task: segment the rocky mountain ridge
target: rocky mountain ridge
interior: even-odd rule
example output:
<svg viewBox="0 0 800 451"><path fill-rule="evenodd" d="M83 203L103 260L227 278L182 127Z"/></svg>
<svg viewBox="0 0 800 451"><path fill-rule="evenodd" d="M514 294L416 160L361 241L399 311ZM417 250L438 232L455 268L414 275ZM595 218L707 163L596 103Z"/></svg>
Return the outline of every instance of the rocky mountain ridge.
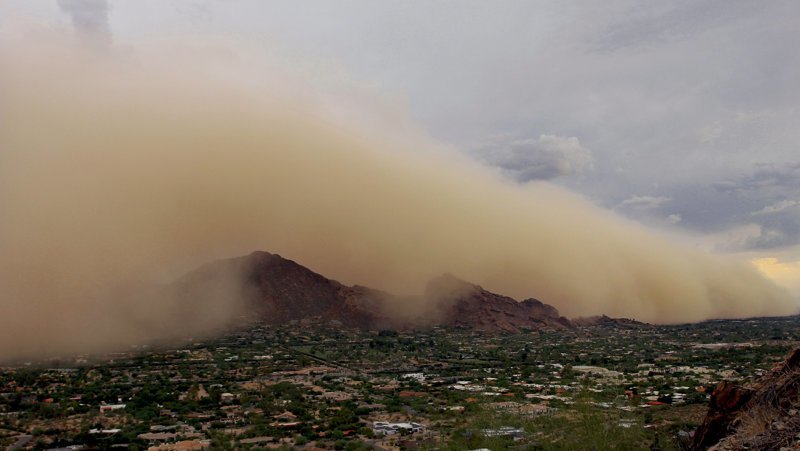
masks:
<svg viewBox="0 0 800 451"><path fill-rule="evenodd" d="M359 285L348 286L317 273L293 261L268 252L258 251L247 256L218 261L199 268L183 277L177 284L184 293L191 294L222 283L232 285L236 293L246 300L246 311L264 321L279 324L294 320L314 319L326 321L337 321L346 326L367 329L396 328L407 329L432 326L465 327L488 332L517 332L527 329L561 329L573 327L571 321L560 315L556 308L535 299L527 299L521 302L492 292L448 274L431 280L422 296L403 297Z"/></svg>

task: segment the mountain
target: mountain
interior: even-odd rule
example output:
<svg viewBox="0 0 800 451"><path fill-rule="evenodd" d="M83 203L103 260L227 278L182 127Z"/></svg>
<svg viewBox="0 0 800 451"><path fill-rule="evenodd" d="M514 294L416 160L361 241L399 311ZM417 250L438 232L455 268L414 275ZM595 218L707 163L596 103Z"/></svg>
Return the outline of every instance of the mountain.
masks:
<svg viewBox="0 0 800 451"><path fill-rule="evenodd" d="M636 329L649 326L648 324L627 318L612 318L605 315L596 316L573 318L572 322L575 326L584 327L590 327L595 326L619 329Z"/></svg>
<svg viewBox="0 0 800 451"><path fill-rule="evenodd" d="M426 289L425 298L434 301L441 313L439 324L452 327L466 327L479 330L490 331L518 332L524 329L535 329L548 328L563 329L571 326L569 319L559 315L557 309L532 298L519 302L509 297L493 293L482 288L459 279L448 273L429 282Z"/></svg>
<svg viewBox="0 0 800 451"><path fill-rule="evenodd" d="M348 286L319 274L293 261L271 253L258 251L247 256L218 261L196 269L176 282L176 288L184 299L194 299L211 290L218 290L243 299L246 314L271 323L280 324L295 320L337 321L347 326L365 329L398 328L403 329L434 326L465 327L488 332L518 332L524 329L554 328L561 329L571 327L570 321L560 315L554 307L534 299L518 302L512 298L496 294L447 274L430 281L421 296L403 297L362 286Z"/></svg>
<svg viewBox="0 0 800 451"><path fill-rule="evenodd" d="M800 363L800 347L791 352L784 361L777 364L767 373L750 384L739 385L726 381L721 382L712 393L707 414L703 422L694 434L692 449L732 450L747 449L771 450L786 449L800 449Z"/></svg>
<svg viewBox="0 0 800 451"><path fill-rule="evenodd" d="M387 321L374 310L363 308L365 304L372 305L388 295L379 291L363 287L349 287L316 273L293 261L271 253L258 251L246 256L214 262L203 266L189 273L177 282L182 298L189 300L199 298L198 294L214 289L244 301L244 311L247 315L276 324L305 319L335 320L352 327L365 328L381 325Z"/></svg>

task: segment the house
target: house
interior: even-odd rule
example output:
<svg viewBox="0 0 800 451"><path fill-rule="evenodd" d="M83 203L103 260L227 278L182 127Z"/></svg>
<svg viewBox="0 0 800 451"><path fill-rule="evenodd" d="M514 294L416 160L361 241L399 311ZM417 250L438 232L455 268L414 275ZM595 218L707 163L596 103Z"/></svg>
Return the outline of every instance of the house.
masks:
<svg viewBox="0 0 800 451"><path fill-rule="evenodd" d="M168 441L177 438L177 434L168 432L150 432L146 433L138 434L137 438L151 442Z"/></svg>
<svg viewBox="0 0 800 451"><path fill-rule="evenodd" d="M242 444L253 445L267 443L274 441L274 438L271 436L260 436L256 437L241 439L239 442Z"/></svg>
<svg viewBox="0 0 800 451"><path fill-rule="evenodd" d="M296 420L297 416L291 412L289 411L284 411L283 413L275 415L272 417L276 420L284 422L291 422Z"/></svg>
<svg viewBox="0 0 800 451"><path fill-rule="evenodd" d="M420 397L424 397L428 396L428 394L423 392L407 391L400 391L398 394L399 397L404 398Z"/></svg>
<svg viewBox="0 0 800 451"><path fill-rule="evenodd" d="M403 434L410 434L422 432L424 428L424 426L418 423L413 422L403 423L393 423L377 421L373 423L373 433L376 435L393 435L398 433Z"/></svg>
<svg viewBox="0 0 800 451"><path fill-rule="evenodd" d="M483 429L481 432L484 437L511 437L514 441L520 440L524 437L525 433L522 429L505 426L500 428L492 429Z"/></svg>
<svg viewBox="0 0 800 451"><path fill-rule="evenodd" d="M321 397L325 399L334 401L338 402L342 402L347 401L353 399L352 395L346 392L340 391L327 391L322 393Z"/></svg>
<svg viewBox="0 0 800 451"><path fill-rule="evenodd" d="M100 413L110 412L116 410L124 409L126 406L126 404L101 404L99 408Z"/></svg>
<svg viewBox="0 0 800 451"><path fill-rule="evenodd" d="M157 446L152 446L148 448L148 451L197 451L210 449L210 440L186 440L173 443L164 444Z"/></svg>
<svg viewBox="0 0 800 451"><path fill-rule="evenodd" d="M122 430L117 428L111 429L99 429L95 428L89 430L89 434L94 434L113 435L118 433Z"/></svg>
<svg viewBox="0 0 800 451"><path fill-rule="evenodd" d="M542 415L552 415L556 410L544 404L530 404L514 402L496 402L489 405L496 411L501 411L519 416L532 417Z"/></svg>

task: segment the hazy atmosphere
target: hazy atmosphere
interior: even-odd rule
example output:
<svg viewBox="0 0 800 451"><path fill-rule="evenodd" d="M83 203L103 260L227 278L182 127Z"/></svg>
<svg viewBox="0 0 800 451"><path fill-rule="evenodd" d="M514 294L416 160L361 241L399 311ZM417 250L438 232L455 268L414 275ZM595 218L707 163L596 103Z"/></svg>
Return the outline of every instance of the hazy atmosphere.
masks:
<svg viewBox="0 0 800 451"><path fill-rule="evenodd" d="M413 9L402 4L344 3L180 2L63 0L38 4L13 0L0 4L0 268L0 357L42 352L94 350L179 333L200 333L241 315L234 291L220 286L198 302L190 325L168 296L142 293L143 288L167 284L200 264L261 250L278 253L339 281L407 294L420 293L428 280L445 272L517 299L536 297L570 317L604 314L660 323L797 313L800 294L800 161L797 149L799 59L794 48L798 8L796 3L677 2L651 7L613 1L598 11L566 2L444 3Z"/></svg>

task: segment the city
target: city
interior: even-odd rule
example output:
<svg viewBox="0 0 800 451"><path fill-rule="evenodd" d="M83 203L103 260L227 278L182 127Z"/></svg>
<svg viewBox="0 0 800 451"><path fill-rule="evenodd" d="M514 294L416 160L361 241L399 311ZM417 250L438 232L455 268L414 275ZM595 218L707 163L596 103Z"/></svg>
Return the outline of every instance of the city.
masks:
<svg viewBox="0 0 800 451"><path fill-rule="evenodd" d="M0 445L16 449L312 449L567 449L594 443L609 448L679 449L687 443L706 411L709 393L720 380L742 381L761 375L800 342L799 317L726 320L674 326L653 326L626 320L585 321L573 330L537 330L514 334L483 334L464 329L443 329L409 332L387 330L366 332L342 327L337 321L298 320L279 327L259 323L212 341L188 341L182 347L131 347L130 351L104 355L52 359L45 362L19 362L0 371Z"/></svg>

